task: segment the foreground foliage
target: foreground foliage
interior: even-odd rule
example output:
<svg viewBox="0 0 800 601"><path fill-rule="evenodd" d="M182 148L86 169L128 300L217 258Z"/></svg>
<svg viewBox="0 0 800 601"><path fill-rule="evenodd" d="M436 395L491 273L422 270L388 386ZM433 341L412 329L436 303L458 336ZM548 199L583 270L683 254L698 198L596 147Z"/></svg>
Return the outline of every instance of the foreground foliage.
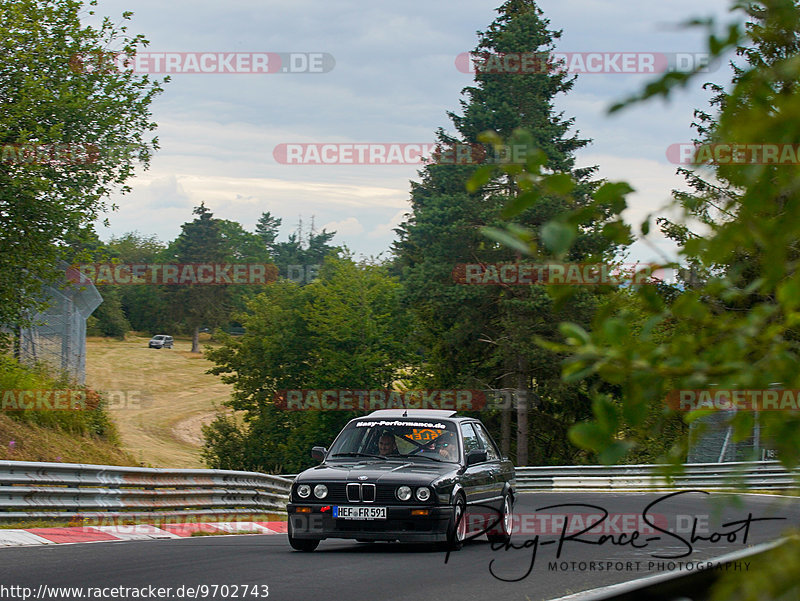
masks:
<svg viewBox="0 0 800 601"><path fill-rule="evenodd" d="M112 49L132 56L148 42L142 35L130 36L125 25L116 25L106 17L97 28L81 24L85 3L77 0L0 0L0 55L0 96L3 108L0 118L0 142L3 146L0 177L0 324L15 324L25 319L31 306L37 306L40 281L55 281L59 248L70 238L80 238L92 231L92 223L108 208L106 198L114 190L126 191L125 182L133 175L136 165L147 167L158 140L144 137L157 126L151 120L150 105L162 89L161 82L133 72L109 68L86 69L80 58L101 56ZM123 20L129 20L131 13L124 13Z"/></svg>
<svg viewBox="0 0 800 601"><path fill-rule="evenodd" d="M701 273L671 302L667 302L650 286L636 286L627 304L611 304L598 314L591 331L574 322L560 325L566 344L540 340L544 347L568 354L562 373L566 382L585 382L593 397L594 420L571 429L572 442L595 452L607 463L619 461L640 444L653 407L668 415L664 400L671 390L712 388L762 390L776 384L787 389L800 389L800 351L797 328L800 323L800 277L798 243L800 228L800 182L797 164L744 163L702 166L693 181L694 194L677 195L685 220L676 224L662 223L674 237L682 235L681 260ZM797 52L800 29L800 7L792 0L765 0L753 3L733 2L733 14L740 19L718 29L713 21L691 22L708 30L708 52L715 57L736 51L747 60L737 66L731 88L716 99L718 113L704 120L703 142L735 144L795 144L800 137L800 57ZM789 468L800 463L800 412L796 410L759 412L737 411L730 419L736 441L751 436L758 418L762 445L775 449L781 462ZM763 598L765 591L797 593L800 563L795 544L763 561L757 577L745 575L760 586L723 585L717 597L747 599ZM581 206L545 226L563 233L558 239L545 244L544 257L565 257L584 220L601 209ZM526 168L512 174L526 190L526 197L514 210L537 204L554 175L546 174L538 164L530 161ZM671 93L674 88L694 82L698 74L671 72L646 87L640 94L615 106L612 110ZM596 202L611 201L620 214L631 186L623 182L603 185L595 194ZM487 232L494 237L507 236L534 255L543 249L528 244L534 233L515 230ZM587 378L593 374L622 389L616 399L592 389ZM670 450L674 462L682 460L686 439ZM706 229L702 236L690 234L698 216ZM688 423L707 414L708 410L689 413L685 418ZM650 219L641 224L641 234L649 233ZM719 182L710 187L702 184L704 180ZM619 217L619 228L628 228Z"/></svg>
<svg viewBox="0 0 800 601"><path fill-rule="evenodd" d="M206 356L218 365L209 371L234 386L234 393L227 405L241 414L243 424L236 417L221 415L204 430L206 439L203 455L208 467L265 471L269 473L290 473L314 465L308 451L315 445L328 446L345 423L357 414L352 411L287 411L274 406L275 395L279 390L300 389L387 389L401 376L411 357L406 342L408 323L399 301L399 284L387 274L385 266L368 262L355 263L349 256L326 258L319 279L303 287L284 280L272 285L248 303L247 312L237 317L247 330L240 338L226 337L221 347L206 351Z"/></svg>

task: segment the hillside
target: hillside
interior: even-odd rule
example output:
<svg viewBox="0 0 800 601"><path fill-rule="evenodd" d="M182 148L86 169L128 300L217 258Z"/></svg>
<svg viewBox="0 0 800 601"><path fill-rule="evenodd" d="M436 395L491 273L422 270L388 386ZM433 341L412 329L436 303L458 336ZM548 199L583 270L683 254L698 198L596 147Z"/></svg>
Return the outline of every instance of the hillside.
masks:
<svg viewBox="0 0 800 601"><path fill-rule="evenodd" d="M155 467L184 468L203 468L199 452L202 443L201 426L213 419L215 405L219 406L230 394L231 387L220 382L218 377L204 373L212 366L202 355L189 353L191 345L189 340L175 339L174 349L148 349L146 337L130 337L124 341L102 338L87 339L86 383L93 389L106 392L106 397L110 399L109 411L119 431L123 450L140 462Z"/></svg>
<svg viewBox="0 0 800 601"><path fill-rule="evenodd" d="M105 465L139 465L135 458L121 450L110 441L95 436L78 434L55 428L14 420L0 413L0 460L61 462L68 463L87 463Z"/></svg>

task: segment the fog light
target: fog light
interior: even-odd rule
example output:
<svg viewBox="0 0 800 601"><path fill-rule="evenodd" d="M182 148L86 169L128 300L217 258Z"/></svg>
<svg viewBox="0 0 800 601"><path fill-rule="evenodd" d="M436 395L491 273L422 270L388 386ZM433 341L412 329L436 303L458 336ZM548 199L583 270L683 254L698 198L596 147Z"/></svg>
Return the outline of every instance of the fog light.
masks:
<svg viewBox="0 0 800 601"><path fill-rule="evenodd" d="M420 501L424 502L430 499L431 493L430 489L426 487L419 487L416 492L416 498Z"/></svg>
<svg viewBox="0 0 800 601"><path fill-rule="evenodd" d="M397 489L397 497L402 501L408 501L412 495L412 491L410 487L406 486L402 486Z"/></svg>

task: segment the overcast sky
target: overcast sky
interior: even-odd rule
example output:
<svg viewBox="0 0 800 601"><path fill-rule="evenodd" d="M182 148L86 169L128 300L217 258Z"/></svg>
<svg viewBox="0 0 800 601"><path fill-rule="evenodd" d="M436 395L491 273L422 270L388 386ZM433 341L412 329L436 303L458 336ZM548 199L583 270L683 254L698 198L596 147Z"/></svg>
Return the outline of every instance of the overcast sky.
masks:
<svg viewBox="0 0 800 601"><path fill-rule="evenodd" d="M148 52L326 53L335 65L325 73L177 73L153 106L161 147L148 170L131 181L133 193L112 197L120 209L107 215L111 227L97 226L101 239L135 230L168 241L179 235L181 223L192 219L191 210L203 200L217 217L236 221L251 231L263 211L283 218L282 239L296 228L299 217L308 226L313 215L317 229L337 230L335 241L364 256L386 252L409 205L409 181L417 178L417 165L288 165L277 162L272 150L285 143L431 143L437 127L451 128L445 111L459 109L460 91L472 82L472 76L456 67L457 55L475 48L476 32L490 25L500 0L409 0L405 1L235 0L225 3L202 0L99 0L98 12L117 21L124 10L134 11L129 32L145 34L151 42ZM658 100L609 118L607 106L640 88L653 75L622 73L580 74L573 91L557 100L557 108L576 118L576 129L594 142L578 154L578 165L599 165L601 178L628 180L637 191L629 199L628 221L635 224L668 202L671 188L685 186L665 154L669 145L690 141L693 109L707 107L708 94L701 89L701 81L666 104ZM702 31L676 27L689 17L714 15L728 21L728 0L689 1L542 0L539 4L554 29L564 29L556 50L564 52L696 53L703 50ZM670 252L671 244L654 234L649 244L636 243L631 258L644 261L658 259L658 250ZM725 84L730 77L722 66L705 78Z"/></svg>

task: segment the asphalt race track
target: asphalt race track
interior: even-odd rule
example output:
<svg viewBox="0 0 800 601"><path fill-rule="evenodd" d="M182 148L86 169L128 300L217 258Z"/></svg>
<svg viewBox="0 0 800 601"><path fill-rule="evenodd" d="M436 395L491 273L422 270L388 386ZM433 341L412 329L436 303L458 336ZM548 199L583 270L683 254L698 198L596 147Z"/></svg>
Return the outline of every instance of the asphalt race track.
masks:
<svg viewBox="0 0 800 601"><path fill-rule="evenodd" d="M653 529L640 519L648 504L666 495L657 493L542 493L521 495L515 507L519 532L511 539L516 548L492 550L484 535L468 543L445 564L445 554L422 546L388 543L368 544L335 540L323 541L315 553L292 552L284 535L258 536L249 535L6 548L0 549L0 587L29 586L35 599L41 585L60 587L85 587L171 587L170 598L180 598L180 587L208 586L193 598L264 598L266 584L270 599L308 601L314 599L360 601L385 601L406 599L465 600L542 600L651 575L669 569L668 561L698 562L777 538L787 527L800 527L800 499L743 494L733 506L729 495L690 492L660 501L647 513L657 526L673 530L679 537ZM615 538L599 546L599 536L586 533L577 537L584 541L564 539L559 559L555 559L564 523L552 515L569 514L573 536L588 515L599 515L602 507L610 514L600 526ZM698 539L690 545L691 527L697 517L696 535L717 541ZM546 505L577 504L597 506L543 509ZM231 585L228 589L213 590L213 585ZM754 521L765 516L784 520ZM532 567L533 549L538 551ZM72 595L48 598L77 598ZM674 559L655 558L658 554Z"/></svg>

